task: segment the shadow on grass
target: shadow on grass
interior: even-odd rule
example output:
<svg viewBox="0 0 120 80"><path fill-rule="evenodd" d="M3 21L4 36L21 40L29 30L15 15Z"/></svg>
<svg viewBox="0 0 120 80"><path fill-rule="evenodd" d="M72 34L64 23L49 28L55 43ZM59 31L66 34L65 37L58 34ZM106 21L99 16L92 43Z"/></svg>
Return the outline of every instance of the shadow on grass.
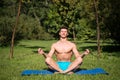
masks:
<svg viewBox="0 0 120 80"><path fill-rule="evenodd" d="M36 50L31 51L34 53L38 53L38 51ZM44 50L45 54L46 53L50 52L48 50Z"/></svg>
<svg viewBox="0 0 120 80"><path fill-rule="evenodd" d="M85 41L81 42L73 42L77 44L86 43L90 43L97 44L97 42L95 41ZM112 44L110 45L114 44L113 45L115 44L113 42L105 41L103 42L100 43Z"/></svg>
<svg viewBox="0 0 120 80"><path fill-rule="evenodd" d="M120 57L120 53L119 55L120 51L120 46L116 45L118 46L112 45L103 45L105 46L101 46L102 52L108 52L106 53L109 57L110 56ZM79 47L79 50L85 51L85 49L89 49L91 53L92 52L97 51L97 46L88 46L84 47Z"/></svg>
<svg viewBox="0 0 120 80"><path fill-rule="evenodd" d="M42 48L44 49L46 47L40 46L34 46L22 45L18 45L25 48L35 49Z"/></svg>
<svg viewBox="0 0 120 80"><path fill-rule="evenodd" d="M39 46L34 46L22 45L18 45L21 47L33 49L36 49L31 52L36 53L38 53L38 50L37 52L38 48L46 49L45 48L47 47ZM44 50L45 54L46 53L50 52L48 50Z"/></svg>
<svg viewBox="0 0 120 80"><path fill-rule="evenodd" d="M104 46L101 46L102 50L102 51L107 52L120 52L120 46L108 45ZM86 49L91 49L89 50L96 51L97 50L97 46L87 46L85 47L79 47L79 50L83 50L84 51Z"/></svg>
<svg viewBox="0 0 120 80"><path fill-rule="evenodd" d="M120 52L120 46L108 45L106 46L102 46L102 50L108 52Z"/></svg>
<svg viewBox="0 0 120 80"><path fill-rule="evenodd" d="M107 55L114 56L120 57L120 55L118 54L120 51L120 45L103 45L105 46L101 46L102 51L105 52L110 53ZM44 49L45 54L46 53L50 52L47 50L45 50L46 47L40 46L34 46L22 45L18 45L25 48L35 49L37 50L33 50L33 53L38 53L37 49L40 48ZM81 51L85 51L85 49L89 49L91 52L96 51L97 51L97 46L86 46L84 47L79 47L78 50ZM94 41L93 43L95 43ZM79 44L78 42L77 44ZM89 43L90 43L90 42L89 41ZM114 54L113 55L113 53L114 53Z"/></svg>
<svg viewBox="0 0 120 80"><path fill-rule="evenodd" d="M96 51L97 50L97 46L87 46L83 47L79 47L78 50L81 51L81 50L84 51L87 49L89 49L91 51Z"/></svg>

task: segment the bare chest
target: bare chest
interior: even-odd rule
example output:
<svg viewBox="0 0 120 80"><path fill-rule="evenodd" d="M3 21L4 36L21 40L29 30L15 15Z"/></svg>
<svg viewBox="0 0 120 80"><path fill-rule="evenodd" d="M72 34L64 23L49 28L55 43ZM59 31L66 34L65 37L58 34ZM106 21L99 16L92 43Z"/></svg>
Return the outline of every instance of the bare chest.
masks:
<svg viewBox="0 0 120 80"><path fill-rule="evenodd" d="M72 46L69 44L61 44L57 45L55 49L57 51L55 52L62 53L68 53L72 51Z"/></svg>

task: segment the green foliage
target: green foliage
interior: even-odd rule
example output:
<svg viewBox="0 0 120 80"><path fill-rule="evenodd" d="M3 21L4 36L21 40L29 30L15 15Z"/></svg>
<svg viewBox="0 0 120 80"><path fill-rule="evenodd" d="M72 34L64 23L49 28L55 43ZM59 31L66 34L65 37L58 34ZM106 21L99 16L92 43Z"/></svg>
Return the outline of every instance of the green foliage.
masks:
<svg viewBox="0 0 120 80"><path fill-rule="evenodd" d="M14 21L12 21L16 19L12 18L11 18L7 16L6 17L4 16L5 17L0 17L0 26L1 24L0 31L0 46L6 46L10 44L12 32L12 29Z"/></svg>
<svg viewBox="0 0 120 80"><path fill-rule="evenodd" d="M24 38L22 39L36 39L47 40L52 39L52 36L45 32L45 31L40 25L39 27L39 23L36 21L37 20L29 16L23 15L21 15L20 18L19 26L17 30L18 33L22 35L21 36Z"/></svg>
<svg viewBox="0 0 120 80"><path fill-rule="evenodd" d="M52 35L48 34L42 26L41 28L39 21L40 23L39 19L38 17L38 20L36 16L40 16L35 14L38 14L38 11L36 10L40 10L38 8L36 9L36 7L33 7L34 3L33 4L31 3L24 3L23 2L20 16L19 25L18 24L16 32L15 37L15 43L21 39L37 39L46 40L53 39ZM11 39L13 28L15 24L17 12L18 7L17 3L18 5L18 2L14 0L9 0L3 1L4 0L0 1L1 6L0 9L1 10L0 15L0 26L1 24L0 31L0 46L5 46L10 45ZM34 8L35 10L33 10Z"/></svg>
<svg viewBox="0 0 120 80"><path fill-rule="evenodd" d="M25 8L25 14L23 14L24 10L22 10L21 16L20 29L22 29L20 33L21 33L24 39L35 39L48 40L53 39L52 35L50 35L50 34L46 32L45 28L41 26L40 18L41 19L42 19L44 15L44 13L46 10L45 8L47 7L45 2L47 2L43 0L43 1L36 0L32 0L28 3L23 3L23 7L21 8ZM19 29L18 31L20 31ZM27 14L29 15L26 15Z"/></svg>
<svg viewBox="0 0 120 80"><path fill-rule="evenodd" d="M15 39L15 41L22 39L39 39L46 40L57 38L58 36L57 31L58 33L59 28L63 25L67 26L69 29L69 37L71 38L75 38L81 40L85 40L92 39L96 40L96 29L95 16L94 9L93 0L22 0L22 2L20 18L19 24L17 28ZM110 39L114 40L118 43L120 43L119 36L120 32L119 34L119 18L120 18L119 14L120 10L117 9L119 9L119 5L120 3L116 0L115 1L111 0L99 0L97 4L98 5L99 23L100 27L100 31L101 39ZM0 26L1 24L0 31L0 45L9 45L10 43L12 32L12 30L15 24L16 15L17 15L18 4L19 0L0 0Z"/></svg>
<svg viewBox="0 0 120 80"><path fill-rule="evenodd" d="M119 41L120 37L120 30L119 32L120 28L120 19L119 21L120 15L119 16L120 8L119 10L120 6L120 2L117 0L107 0L106 3L106 5L104 4L106 8L105 8L104 12L109 12L105 15L106 17L104 21L106 29L108 30L108 34L106 35L110 36L108 37L114 40L115 42L120 44L120 39Z"/></svg>
<svg viewBox="0 0 120 80"><path fill-rule="evenodd" d="M46 17L42 23L43 23L43 26L46 26L48 32L54 34L55 37L57 32L58 31L60 26L63 25L67 26L68 27L70 31L69 32L69 37L71 37L72 38L74 34L72 33L75 33L76 38L79 39L88 39L92 38L96 36L95 31L96 28L93 29L91 28L96 26L91 24L95 21L95 19L93 5L91 0L87 1L81 0L82 1L76 0L52 0L53 4L50 5L49 7L50 7L46 14L47 17ZM91 20L93 21L90 21Z"/></svg>
<svg viewBox="0 0 120 80"><path fill-rule="evenodd" d="M80 40L84 40L95 39L95 33L96 33L94 29L91 29L89 25L87 23L87 19L84 18L79 20L79 25L77 25L78 27L76 27L76 31L78 31L76 35L76 37ZM79 27L79 26L80 26L81 27Z"/></svg>
<svg viewBox="0 0 120 80"><path fill-rule="evenodd" d="M0 31L0 46L6 46L10 45L12 34L13 28L15 24L16 10L15 6L16 8L16 3L15 5L16 1L17 0L4 0L6 1L2 0L0 2L1 5L0 10L1 10L0 13L0 26L1 24ZM21 36L17 35L19 36L15 36L15 42L16 44L17 40L21 39L19 37Z"/></svg>

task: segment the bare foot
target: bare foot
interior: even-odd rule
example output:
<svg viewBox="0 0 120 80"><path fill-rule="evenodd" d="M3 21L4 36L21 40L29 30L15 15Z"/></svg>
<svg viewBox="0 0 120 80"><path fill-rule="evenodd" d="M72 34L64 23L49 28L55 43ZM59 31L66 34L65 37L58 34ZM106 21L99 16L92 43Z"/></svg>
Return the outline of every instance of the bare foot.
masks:
<svg viewBox="0 0 120 80"><path fill-rule="evenodd" d="M73 74L75 72L70 71L72 72L68 72L67 74Z"/></svg>
<svg viewBox="0 0 120 80"><path fill-rule="evenodd" d="M61 71L63 72L59 72L62 74L67 74L65 71Z"/></svg>
<svg viewBox="0 0 120 80"><path fill-rule="evenodd" d="M54 74L60 74L60 72L54 72Z"/></svg>
<svg viewBox="0 0 120 80"><path fill-rule="evenodd" d="M61 72L54 72L54 74L65 74L65 72L63 71L59 71Z"/></svg>

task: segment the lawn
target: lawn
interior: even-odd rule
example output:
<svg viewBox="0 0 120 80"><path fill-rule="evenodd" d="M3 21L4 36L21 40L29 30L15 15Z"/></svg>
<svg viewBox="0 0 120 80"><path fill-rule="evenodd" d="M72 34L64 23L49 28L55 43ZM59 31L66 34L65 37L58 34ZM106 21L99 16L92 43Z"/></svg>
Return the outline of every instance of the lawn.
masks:
<svg viewBox="0 0 120 80"><path fill-rule="evenodd" d="M0 80L119 80L120 78L120 57L120 53L119 46L115 47L109 42L102 43L102 54L100 55L100 59L97 55L97 51L96 53L97 48L96 46L96 42L92 41L88 42L81 42L77 41L76 43L78 50L82 53L86 48L90 49L91 53L92 54L90 54L84 58L83 63L80 68L82 69L86 69L99 68L97 67L102 68L110 74L108 75L103 74L91 75L75 75L77 74L67 75L58 74L50 75L37 75L25 76L21 76L21 72L26 69L30 69L37 70L47 69L47 67L44 62L44 57L40 55L37 54L37 50L39 47L43 48L47 53L50 49L50 45L56 41L45 41L27 40L23 40L19 42L19 44L14 47L14 58L10 60L9 59L9 52L10 48L8 47L3 47L5 48L0 47ZM74 60L74 57L73 58Z"/></svg>

